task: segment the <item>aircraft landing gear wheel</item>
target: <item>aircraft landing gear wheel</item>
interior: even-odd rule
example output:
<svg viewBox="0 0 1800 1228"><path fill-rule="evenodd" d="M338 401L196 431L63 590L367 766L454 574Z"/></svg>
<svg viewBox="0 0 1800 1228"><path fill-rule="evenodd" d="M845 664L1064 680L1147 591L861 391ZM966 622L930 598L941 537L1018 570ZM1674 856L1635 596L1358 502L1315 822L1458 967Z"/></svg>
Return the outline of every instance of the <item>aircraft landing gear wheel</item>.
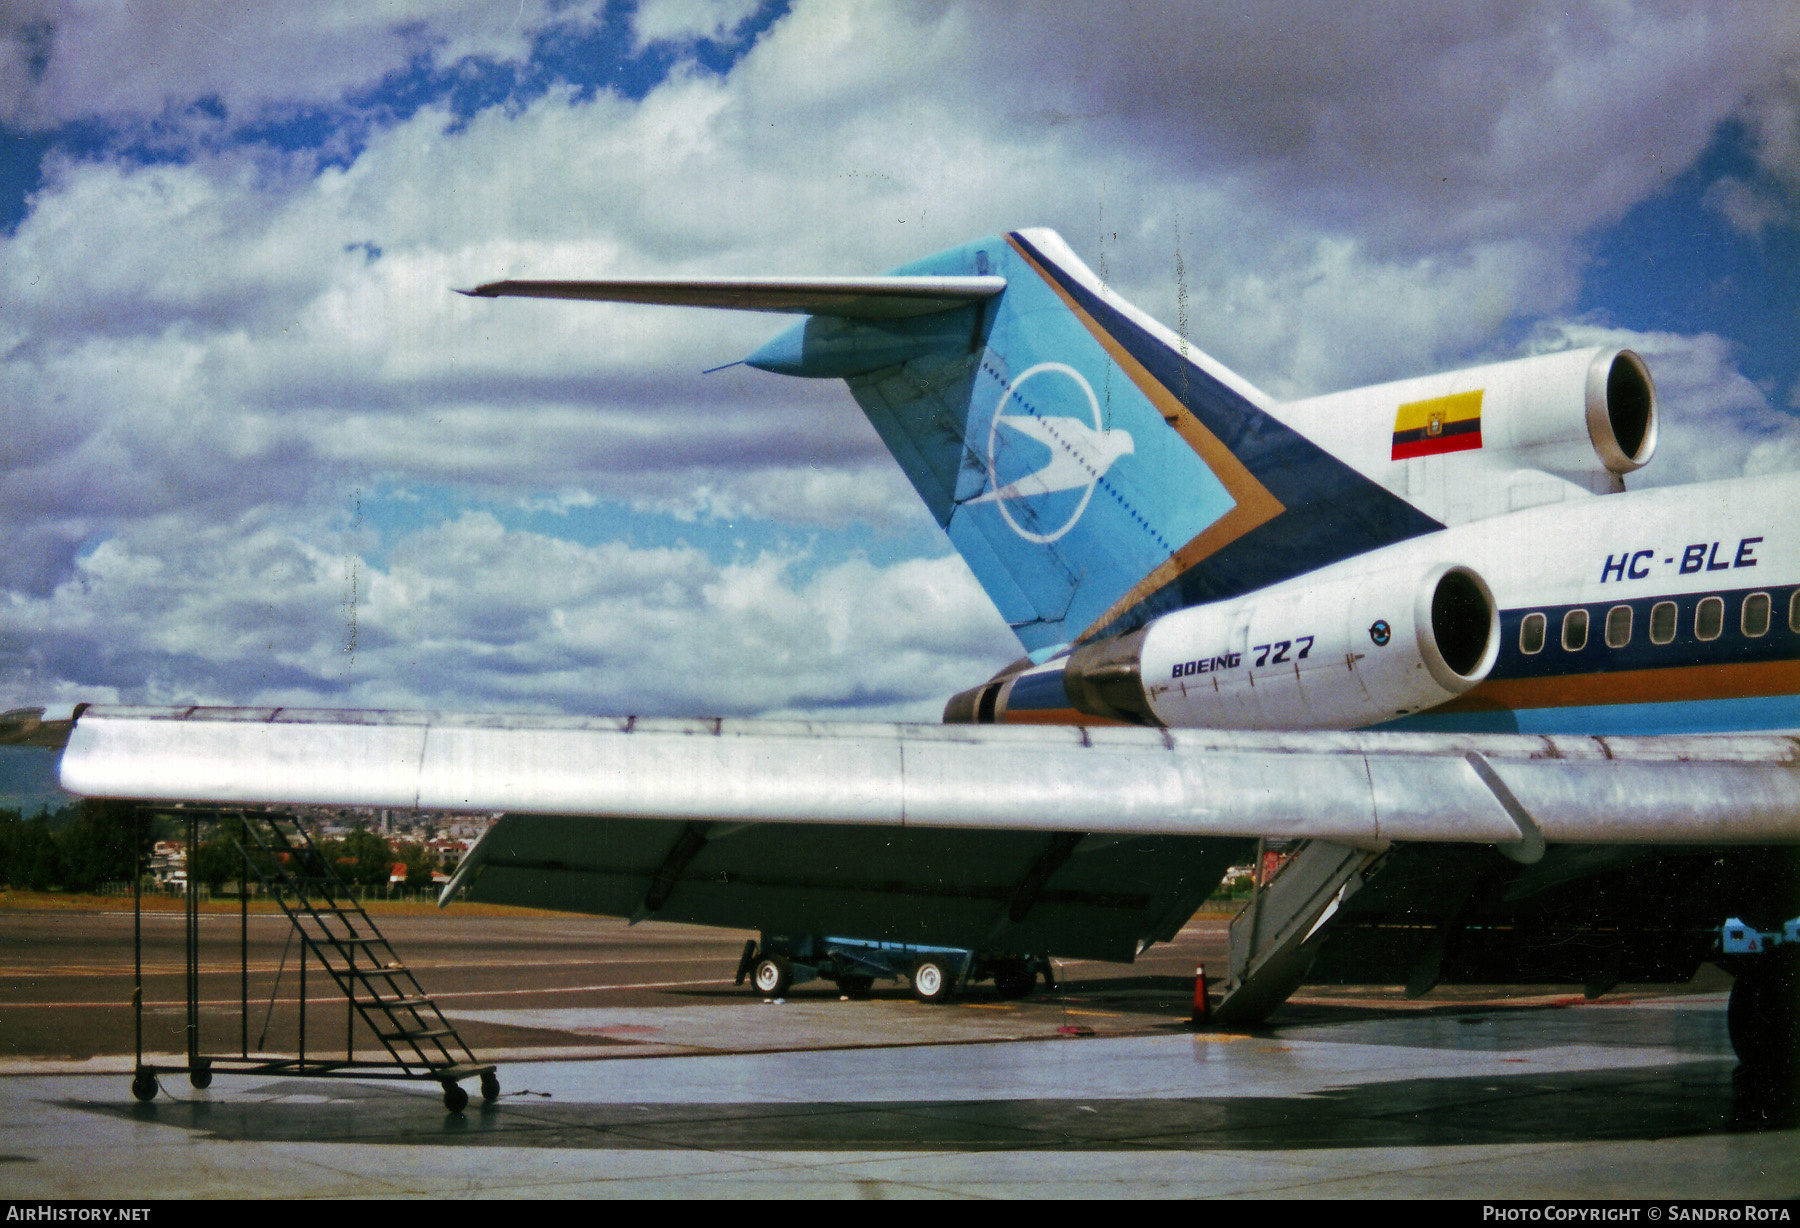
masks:
<svg viewBox="0 0 1800 1228"><path fill-rule="evenodd" d="M1753 1071L1781 1077L1800 1071L1800 960L1781 951L1762 956L1762 962L1748 966L1737 976L1729 998L1727 1020L1731 1043L1743 1067Z"/></svg>
<svg viewBox="0 0 1800 1228"><path fill-rule="evenodd" d="M467 1091L454 1081L450 1081L443 1084L444 1094L443 1098L446 1109L452 1113L462 1113L467 1106L469 1098Z"/></svg>
<svg viewBox="0 0 1800 1228"><path fill-rule="evenodd" d="M752 986L756 993L765 997L784 997L792 985L792 969L788 960L780 956L768 956L758 961L753 969Z"/></svg>
<svg viewBox="0 0 1800 1228"><path fill-rule="evenodd" d="M213 1076L210 1063L203 1063L190 1070L188 1078L192 1087L198 1090L203 1090L210 1086Z"/></svg>
<svg viewBox="0 0 1800 1228"><path fill-rule="evenodd" d="M994 980L997 993L1003 999L1021 999L1033 993L1037 984L1037 975L1023 960L1013 961L1009 960L997 967L994 973Z"/></svg>
<svg viewBox="0 0 1800 1228"><path fill-rule="evenodd" d="M850 974L837 977L837 984L842 994L853 999L866 998L874 985L874 977L857 974Z"/></svg>
<svg viewBox="0 0 1800 1228"><path fill-rule="evenodd" d="M147 1071L139 1071L134 1077L131 1087L132 1093L135 1099L141 1102L150 1102L157 1094L160 1087L154 1074Z"/></svg>
<svg viewBox="0 0 1800 1228"><path fill-rule="evenodd" d="M500 1094L500 1084L496 1073L488 1072L481 1075L480 1080L480 1089L483 1101L487 1103L491 1103L497 1100Z"/></svg>
<svg viewBox="0 0 1800 1228"><path fill-rule="evenodd" d="M922 1002L937 1004L945 1003L950 997L953 978L947 966L941 961L934 958L921 959L915 966L912 975L912 983L915 996Z"/></svg>

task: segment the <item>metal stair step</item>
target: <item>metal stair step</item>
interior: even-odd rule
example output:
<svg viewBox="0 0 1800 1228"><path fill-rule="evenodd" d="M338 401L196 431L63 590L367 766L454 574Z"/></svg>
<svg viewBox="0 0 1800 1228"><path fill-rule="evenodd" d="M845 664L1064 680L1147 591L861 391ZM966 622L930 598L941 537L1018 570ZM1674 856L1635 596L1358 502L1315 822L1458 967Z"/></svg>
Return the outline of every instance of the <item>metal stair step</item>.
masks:
<svg viewBox="0 0 1800 1228"><path fill-rule="evenodd" d="M429 1007L433 1005L430 998L421 995L391 999L356 999L358 1005L380 1009L390 1012L397 1010L416 1010L422 1007Z"/></svg>
<svg viewBox="0 0 1800 1228"><path fill-rule="evenodd" d="M433 1039L456 1035L455 1029L449 1027L424 1029L411 1029L378 1034L381 1039L388 1041L413 1041Z"/></svg>

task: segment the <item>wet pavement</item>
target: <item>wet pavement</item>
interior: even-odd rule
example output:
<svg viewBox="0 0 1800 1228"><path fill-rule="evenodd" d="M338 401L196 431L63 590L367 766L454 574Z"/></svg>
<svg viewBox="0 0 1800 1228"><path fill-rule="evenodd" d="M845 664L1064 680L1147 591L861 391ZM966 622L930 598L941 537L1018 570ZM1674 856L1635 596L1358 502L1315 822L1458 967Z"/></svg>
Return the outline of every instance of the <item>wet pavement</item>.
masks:
<svg viewBox="0 0 1800 1228"><path fill-rule="evenodd" d="M1717 994L1616 1004L1465 1007L1455 1013L1298 1023L1251 1035L1167 1030L1164 1034L505 1063L499 1100L447 1115L435 1086L222 1075L203 1093L169 1074L156 1101L134 1103L122 1074L22 1074L0 1079L0 1194L10 1197L379 1196L1035 1196L1778 1197L1800 1193L1800 1130L1762 1094L1736 1087ZM901 1004L845 1003L839 1020L854 1026L858 1012ZM747 1002L738 1011L776 1018L784 1007ZM685 1009L646 1007L640 1019Z"/></svg>
<svg viewBox="0 0 1800 1228"><path fill-rule="evenodd" d="M1450 988L1410 1002L1397 990L1305 990L1254 1035L1193 1030L1187 1022L1195 963L1221 960L1223 920L1202 918L1133 967L1064 963L1059 990L1012 1003L978 988L946 1007L916 1003L902 985L850 1002L819 981L767 1002L730 983L742 934L581 918L399 917L382 922L483 1058L500 1062L500 1098L447 1114L437 1085L219 1073L204 1092L170 1072L149 1104L131 1099L130 916L0 914L0 1197L954 1197L1343 1196L1470 1197L1790 1197L1800 1194L1800 1137L1790 1099L1738 1078L1725 1027L1724 977L1712 971L1684 992L1629 987L1591 1004L1568 990ZM180 1066L180 925L171 917L147 923L147 1060ZM279 922L250 920L250 1038L290 1036L298 997ZM207 920L202 1025L209 1052L234 1052L241 1035L236 917ZM313 1045L342 1044L344 1010L317 978L308 987Z"/></svg>

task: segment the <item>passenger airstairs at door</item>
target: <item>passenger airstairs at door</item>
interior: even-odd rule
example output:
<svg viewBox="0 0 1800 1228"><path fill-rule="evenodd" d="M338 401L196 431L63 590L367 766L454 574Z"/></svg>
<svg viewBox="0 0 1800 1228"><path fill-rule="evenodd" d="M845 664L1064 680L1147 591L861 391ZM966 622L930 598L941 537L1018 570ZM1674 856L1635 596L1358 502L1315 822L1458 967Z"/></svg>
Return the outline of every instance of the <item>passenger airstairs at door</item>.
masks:
<svg viewBox="0 0 1800 1228"><path fill-rule="evenodd" d="M1212 1023L1222 1026L1256 1025L1299 988L1312 964L1317 945L1309 942L1343 902L1375 871L1384 854L1319 840L1302 842L1267 881L1259 885L1249 905L1233 920L1229 933L1229 974L1219 1004L1212 1009Z"/></svg>
<svg viewBox="0 0 1800 1228"><path fill-rule="evenodd" d="M470 1099L460 1081L476 1077L485 1102L499 1097L496 1067L477 1058L401 958L296 816L275 809L185 810L190 850L198 849L202 821L217 825L240 853L240 1042L237 1054L204 1053L200 1032L200 958L198 892L192 883L186 893L187 1067L162 1069L162 1073L186 1073L196 1088L208 1086L214 1072L431 1080L442 1084L446 1108L459 1113ZM274 899L290 926L289 947L298 942L298 1042L296 1055L276 1057L251 1050L250 1029L247 880L254 874L266 898ZM315 1024L313 1051L308 1052L308 967L323 971L345 1000L341 1049L322 1053ZM132 1090L141 1101L156 1095L158 1069L144 1063L141 910L140 896L137 923L137 1071ZM357 1057L358 1030L371 1035L378 1046ZM287 962L285 949L276 990Z"/></svg>

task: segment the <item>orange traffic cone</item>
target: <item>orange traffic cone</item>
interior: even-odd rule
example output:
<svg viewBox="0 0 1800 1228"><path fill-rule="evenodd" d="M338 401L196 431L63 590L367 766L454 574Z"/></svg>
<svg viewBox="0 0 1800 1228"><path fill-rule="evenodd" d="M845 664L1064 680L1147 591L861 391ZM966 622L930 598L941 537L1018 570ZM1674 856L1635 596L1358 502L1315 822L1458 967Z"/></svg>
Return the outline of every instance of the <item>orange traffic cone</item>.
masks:
<svg viewBox="0 0 1800 1228"><path fill-rule="evenodd" d="M1191 1022L1197 1025L1210 1024L1210 1009L1207 979L1204 964L1196 967L1195 986Z"/></svg>

